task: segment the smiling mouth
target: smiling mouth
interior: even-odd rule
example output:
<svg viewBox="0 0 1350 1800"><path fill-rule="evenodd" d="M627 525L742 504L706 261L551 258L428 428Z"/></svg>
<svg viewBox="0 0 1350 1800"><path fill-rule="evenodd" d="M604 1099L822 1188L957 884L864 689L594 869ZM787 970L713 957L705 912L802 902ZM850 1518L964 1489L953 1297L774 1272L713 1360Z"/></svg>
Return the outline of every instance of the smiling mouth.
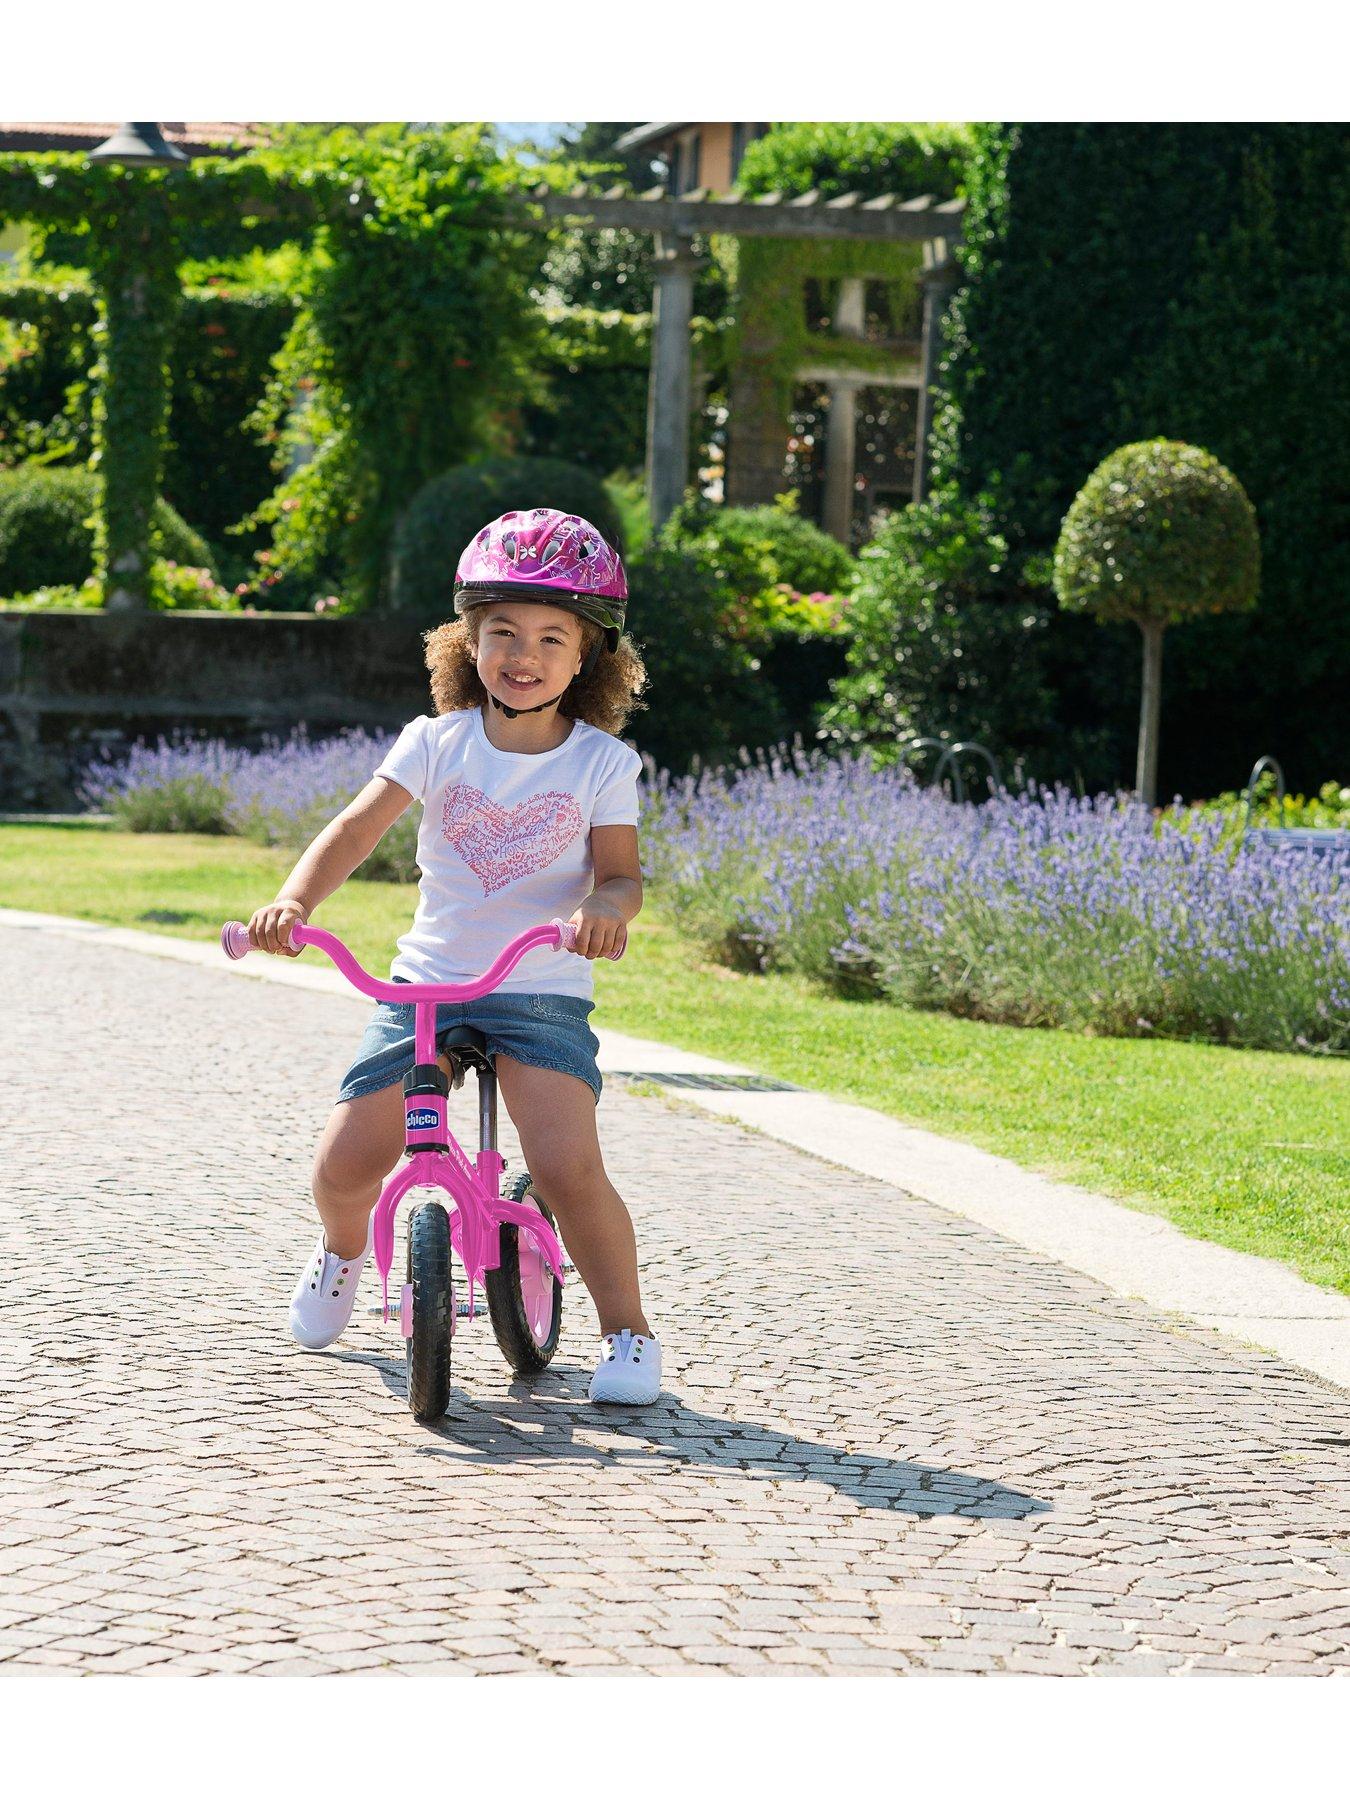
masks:
<svg viewBox="0 0 1350 1800"><path fill-rule="evenodd" d="M541 685L541 678L530 676L520 677L507 673L502 678L506 685L522 692L531 691Z"/></svg>

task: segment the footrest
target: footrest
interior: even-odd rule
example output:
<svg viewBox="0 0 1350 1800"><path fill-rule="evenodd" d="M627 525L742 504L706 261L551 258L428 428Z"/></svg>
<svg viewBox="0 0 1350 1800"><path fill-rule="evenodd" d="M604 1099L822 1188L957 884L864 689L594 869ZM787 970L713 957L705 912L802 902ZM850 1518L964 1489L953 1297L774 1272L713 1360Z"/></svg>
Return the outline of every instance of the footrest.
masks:
<svg viewBox="0 0 1350 1800"><path fill-rule="evenodd" d="M413 1292L411 1284L404 1284L399 1291L397 1298L391 1300L388 1316L388 1323L398 1325L403 1339L411 1338L413 1327ZM383 1304L367 1306L366 1313L383 1319L385 1311Z"/></svg>

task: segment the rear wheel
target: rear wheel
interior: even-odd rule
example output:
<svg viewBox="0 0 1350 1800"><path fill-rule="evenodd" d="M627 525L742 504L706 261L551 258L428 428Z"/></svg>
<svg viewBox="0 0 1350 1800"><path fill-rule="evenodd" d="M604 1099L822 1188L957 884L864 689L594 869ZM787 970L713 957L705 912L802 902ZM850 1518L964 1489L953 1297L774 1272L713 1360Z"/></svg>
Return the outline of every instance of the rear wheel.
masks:
<svg viewBox="0 0 1350 1800"><path fill-rule="evenodd" d="M505 1223L500 1229L500 1261L497 1269L485 1272L484 1283L494 1333L504 1357L515 1372L522 1375L537 1374L547 1367L557 1348L561 1319L562 1291L545 1258L526 1229ZM551 1212L533 1192L531 1180L527 1172L513 1180L506 1197L537 1211L545 1222L556 1230Z"/></svg>
<svg viewBox="0 0 1350 1800"><path fill-rule="evenodd" d="M414 1417L421 1422L431 1422L445 1415L450 1393L451 1339L455 1308L451 1268L451 1244L448 1215L443 1205L432 1201L420 1207L411 1217L408 1235L407 1277L412 1289L413 1329L406 1342L409 1404Z"/></svg>

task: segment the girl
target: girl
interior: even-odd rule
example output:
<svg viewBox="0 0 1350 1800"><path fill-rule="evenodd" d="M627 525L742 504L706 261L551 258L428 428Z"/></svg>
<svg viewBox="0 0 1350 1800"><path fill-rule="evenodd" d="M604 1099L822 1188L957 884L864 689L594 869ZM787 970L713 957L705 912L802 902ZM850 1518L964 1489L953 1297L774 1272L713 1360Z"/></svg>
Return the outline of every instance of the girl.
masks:
<svg viewBox="0 0 1350 1800"><path fill-rule="evenodd" d="M436 713L409 722L365 789L309 846L273 901L249 920L250 942L270 953L296 955L289 934L352 873L414 799L424 806L418 834L419 901L390 971L394 980L460 982L478 975L517 932L559 915L577 926L575 956L529 956L489 997L439 1008L438 1026L471 1025L483 1032L537 1192L547 1203L598 1312L602 1340L590 1400L650 1404L660 1391L661 1349L643 1313L632 1219L604 1170L594 1120L601 1082L591 1030L591 961L620 945L643 900L637 837L639 756L616 737L646 680L641 660L623 630L628 590L620 558L596 529L579 516L539 508L505 514L481 530L459 560L454 591L455 620L427 633L426 652ZM384 1179L403 1153L402 1076L413 1063L413 1007L380 1004L367 1028L317 1149L312 1190L324 1233L294 1292L290 1315L292 1334L310 1350L331 1345L351 1317L360 1271L370 1251L370 1217Z"/></svg>

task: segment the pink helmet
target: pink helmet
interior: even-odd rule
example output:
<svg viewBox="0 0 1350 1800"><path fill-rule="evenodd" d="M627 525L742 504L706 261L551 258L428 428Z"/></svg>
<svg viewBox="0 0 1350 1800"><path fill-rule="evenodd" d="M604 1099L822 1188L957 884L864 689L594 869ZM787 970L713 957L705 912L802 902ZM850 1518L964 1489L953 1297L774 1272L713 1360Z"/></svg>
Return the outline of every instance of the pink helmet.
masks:
<svg viewBox="0 0 1350 1800"><path fill-rule="evenodd" d="M579 516L544 507L505 513L481 529L464 550L455 573L454 604L457 615L494 599L559 606L603 628L609 650L616 650L625 619L628 590L621 558L595 526Z"/></svg>

